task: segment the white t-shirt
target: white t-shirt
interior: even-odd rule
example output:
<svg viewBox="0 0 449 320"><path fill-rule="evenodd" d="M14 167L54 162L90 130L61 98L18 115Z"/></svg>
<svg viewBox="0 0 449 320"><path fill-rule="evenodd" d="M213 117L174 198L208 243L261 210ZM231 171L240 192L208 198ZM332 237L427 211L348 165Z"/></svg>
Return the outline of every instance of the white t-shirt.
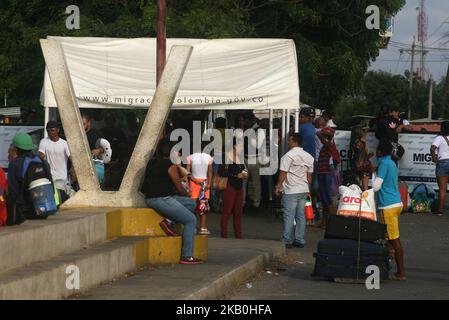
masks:
<svg viewBox="0 0 449 320"><path fill-rule="evenodd" d="M311 155L303 150L303 148L295 147L285 154L281 159L280 166L280 170L287 172L287 176L282 186L284 194L309 193L309 186L307 178L307 173L313 173L314 159Z"/></svg>
<svg viewBox="0 0 449 320"><path fill-rule="evenodd" d="M54 180L67 180L67 168L68 158L70 157L70 153L67 142L63 139L60 138L59 140L55 142L48 138L45 138L40 141L39 148L39 152L44 153L49 164L51 169L51 173Z"/></svg>
<svg viewBox="0 0 449 320"><path fill-rule="evenodd" d="M207 179L208 173L208 166L213 163L213 159L209 154L203 153L195 153L187 157L187 163L191 165L191 169L193 177L200 179Z"/></svg>
<svg viewBox="0 0 449 320"><path fill-rule="evenodd" d="M432 145L437 147L438 149L438 160L444 160L449 159L449 147L445 139L440 135L436 137L433 142Z"/></svg>

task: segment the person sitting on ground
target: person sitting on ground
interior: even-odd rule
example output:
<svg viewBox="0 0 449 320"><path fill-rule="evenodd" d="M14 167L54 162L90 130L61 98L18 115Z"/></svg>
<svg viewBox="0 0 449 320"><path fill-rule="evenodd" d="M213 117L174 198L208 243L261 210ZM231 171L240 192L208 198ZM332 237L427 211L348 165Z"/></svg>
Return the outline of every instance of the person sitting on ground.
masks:
<svg viewBox="0 0 449 320"><path fill-rule="evenodd" d="M377 148L377 156L379 160L379 165L377 171L377 175L373 183L373 190L378 193L378 207L382 212L382 220L387 226L388 242L391 253L394 249L394 254L397 266L397 271L392 278L395 280L406 280L403 259L403 250L400 239L398 219L402 211L402 206L403 206L398 186L398 170L396 165L391 158L392 146L388 141L380 142Z"/></svg>
<svg viewBox="0 0 449 320"><path fill-rule="evenodd" d="M201 221L200 234L210 234L210 233L206 226L206 217L209 210L204 210L208 205L205 200L210 199L210 188L212 181L212 176L213 172L212 168L213 158L209 154L204 152L204 148L207 146L207 142L203 142L202 147L202 152L196 152L187 157L187 162L186 171L191 172L190 185L191 198L197 203L197 207L202 210L196 210L200 213ZM199 199L202 192L203 194L203 199Z"/></svg>
<svg viewBox="0 0 449 320"><path fill-rule="evenodd" d="M200 264L205 262L197 258L193 257L195 226L196 228L196 218L193 212L195 207L195 202L190 198L190 194L182 187L177 165L173 164L170 158L171 146L170 141L166 139L162 139L158 145L158 160L153 164L148 166L146 170L144 183L142 188L145 195L148 207L152 208L164 217L177 223L183 224L184 226L182 237L182 249L181 256L179 264Z"/></svg>

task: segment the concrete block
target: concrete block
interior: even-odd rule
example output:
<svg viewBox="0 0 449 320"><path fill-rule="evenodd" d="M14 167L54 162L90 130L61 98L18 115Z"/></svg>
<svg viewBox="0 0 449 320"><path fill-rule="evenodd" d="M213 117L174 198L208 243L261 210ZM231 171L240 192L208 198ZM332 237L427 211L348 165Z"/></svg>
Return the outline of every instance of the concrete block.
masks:
<svg viewBox="0 0 449 320"><path fill-rule="evenodd" d="M181 254L182 242L182 236L171 237L165 236L163 237L152 237L148 238L149 246L148 244L149 254L148 258L150 264L157 264L178 263L180 259ZM205 235L196 235L194 241L194 256L198 258L203 260L207 260L208 256L208 237Z"/></svg>
<svg viewBox="0 0 449 320"><path fill-rule="evenodd" d="M112 211L107 214L108 234L109 239L114 237L123 236L164 236L165 232L160 228L159 223L164 219L155 210L147 208L145 209L121 209Z"/></svg>

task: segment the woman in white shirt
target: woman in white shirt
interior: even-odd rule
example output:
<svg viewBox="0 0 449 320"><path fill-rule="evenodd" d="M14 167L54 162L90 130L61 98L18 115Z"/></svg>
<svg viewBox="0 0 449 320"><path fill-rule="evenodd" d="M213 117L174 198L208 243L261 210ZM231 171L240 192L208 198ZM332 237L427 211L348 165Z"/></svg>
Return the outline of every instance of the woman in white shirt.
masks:
<svg viewBox="0 0 449 320"><path fill-rule="evenodd" d="M449 121L444 121L441 125L440 135L437 136L434 140L431 147L432 161L436 163L436 175L439 189L438 206L438 210L434 213L442 217L444 206L447 187L449 176Z"/></svg>
<svg viewBox="0 0 449 320"><path fill-rule="evenodd" d="M187 164L186 168L188 172L191 172L190 187L191 197L199 206L198 200L202 192L202 184L205 183L205 192L204 196L208 201L210 198L210 186L212 178L212 168L213 158L209 154L202 152L197 152L187 157ZM211 234L206 227L206 214L208 213L203 210L199 210L201 218L201 225L200 234ZM203 143L203 147L207 146Z"/></svg>

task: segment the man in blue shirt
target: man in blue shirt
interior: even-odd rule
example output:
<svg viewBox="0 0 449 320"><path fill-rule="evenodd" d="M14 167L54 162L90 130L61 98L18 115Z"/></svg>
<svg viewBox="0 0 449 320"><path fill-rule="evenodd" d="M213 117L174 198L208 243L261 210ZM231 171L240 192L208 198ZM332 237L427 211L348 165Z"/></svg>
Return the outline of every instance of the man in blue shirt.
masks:
<svg viewBox="0 0 449 320"><path fill-rule="evenodd" d="M300 110L299 119L300 125L299 132L301 135L303 140L302 144L302 148L313 157L316 162L319 159L315 159L316 155L316 147L315 140L316 132L315 127L313 123L315 116L315 109L307 107Z"/></svg>
<svg viewBox="0 0 449 320"><path fill-rule="evenodd" d="M397 273L391 278L395 280L406 280L403 259L403 250L400 239L398 219L402 211L402 202L398 186L398 170L396 165L391 158L392 147L390 142L384 140L380 142L377 148L377 156L379 160L379 165L377 171L377 175L374 181L373 186L374 191L378 193L378 207L382 212L382 221L387 225L388 241L390 249L394 249L394 254L397 266Z"/></svg>

